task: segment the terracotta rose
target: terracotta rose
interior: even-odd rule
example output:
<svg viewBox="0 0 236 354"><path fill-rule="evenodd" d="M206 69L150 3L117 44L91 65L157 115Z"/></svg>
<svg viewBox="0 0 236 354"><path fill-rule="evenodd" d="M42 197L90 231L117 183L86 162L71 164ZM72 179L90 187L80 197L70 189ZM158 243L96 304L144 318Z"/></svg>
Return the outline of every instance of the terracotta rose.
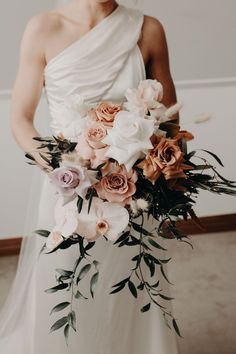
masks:
<svg viewBox="0 0 236 354"><path fill-rule="evenodd" d="M161 137L157 139L153 149L149 153L144 160L140 162L137 166L143 169L144 176L154 184L162 174L166 178L164 179L169 180L179 178L186 178L185 171L193 168L184 164L183 152L181 150L177 140Z"/></svg>

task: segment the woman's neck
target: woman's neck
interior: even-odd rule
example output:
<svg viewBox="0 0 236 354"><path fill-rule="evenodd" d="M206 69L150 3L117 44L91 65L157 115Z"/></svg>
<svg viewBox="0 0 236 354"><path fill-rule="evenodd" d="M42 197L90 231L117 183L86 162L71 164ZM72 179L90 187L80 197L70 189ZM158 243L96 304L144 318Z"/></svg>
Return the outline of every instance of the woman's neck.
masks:
<svg viewBox="0 0 236 354"><path fill-rule="evenodd" d="M78 14L76 18L82 21L79 21L88 24L88 26L93 26L98 22L102 20L103 18L107 16L112 12L119 6L117 2L114 0L101 1L97 0L71 0L71 2L66 6L69 6L72 13L74 14Z"/></svg>

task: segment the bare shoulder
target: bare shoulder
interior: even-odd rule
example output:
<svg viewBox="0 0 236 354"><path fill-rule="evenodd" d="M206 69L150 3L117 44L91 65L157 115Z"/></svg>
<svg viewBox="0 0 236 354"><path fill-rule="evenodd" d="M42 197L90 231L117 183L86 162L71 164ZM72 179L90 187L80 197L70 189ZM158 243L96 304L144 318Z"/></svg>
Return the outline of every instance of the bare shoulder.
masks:
<svg viewBox="0 0 236 354"><path fill-rule="evenodd" d="M165 30L162 23L157 19L154 17L145 15L144 17L143 32L143 40L150 50L151 51L159 50L164 47L166 46L166 39Z"/></svg>
<svg viewBox="0 0 236 354"><path fill-rule="evenodd" d="M32 17L27 23L25 32L32 36L37 36L37 38L43 38L52 32L58 31L59 30L61 26L61 22L62 22L60 17L59 14L52 12L44 12L46 13L41 13Z"/></svg>

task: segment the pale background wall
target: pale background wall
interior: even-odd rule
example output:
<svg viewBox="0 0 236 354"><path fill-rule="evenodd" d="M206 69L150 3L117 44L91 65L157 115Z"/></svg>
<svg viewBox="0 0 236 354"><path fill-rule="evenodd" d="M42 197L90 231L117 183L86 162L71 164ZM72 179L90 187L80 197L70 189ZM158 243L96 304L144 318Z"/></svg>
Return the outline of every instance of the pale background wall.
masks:
<svg viewBox="0 0 236 354"><path fill-rule="evenodd" d="M139 0L139 4L146 12L154 15L160 19L165 26L169 43L171 60L172 72L175 79L179 100L185 104L181 117L183 127L192 131L197 137L196 141L192 143L192 147L199 146L213 150L221 156L226 166L224 174L232 179L236 179L236 169L232 162L235 143L231 149L234 141L236 107L234 106L236 90L236 80L232 79L235 75L235 57L236 53L233 44L236 33L233 18L236 11L236 2L228 0L221 7L218 0L197 1L189 0L181 0L177 2L154 0ZM52 6L54 0L40 0L32 2L28 0L22 0L19 4L12 0L0 3L0 40L1 46L0 85L0 114L1 118L0 143L0 156L1 164L0 185L0 238L16 236L22 234L25 221L30 214L32 205L29 206L29 193L36 192L32 183L33 175L38 173L33 167L26 165L24 156L18 148L11 135L9 128L9 117L10 95L6 90L10 89L15 75L18 56L19 42L27 19L34 14L46 10ZM236 212L235 198L229 197L216 197L202 192L196 210L199 215L210 215L231 213ZM42 135L47 131L49 116L46 103L43 98L36 116L36 124ZM191 124L191 117L204 112L209 112L213 116L210 121L201 125ZM217 80L209 85L209 78L228 78L228 80ZM194 82L200 78L205 78L206 82ZM179 80L187 80L185 84ZM14 8L15 15L11 14ZM128 5L132 3L127 0Z"/></svg>
<svg viewBox="0 0 236 354"><path fill-rule="evenodd" d="M236 23L235 19L236 7L236 0L200 0L181 0L177 1L169 0L121 0L118 2L126 4L139 7L146 13L156 17L162 22L166 30L169 46L171 61L172 72L175 80L195 79L204 78L227 77L236 76L236 71L235 67L236 59L235 43L236 33ZM0 32L1 54L0 77L0 90L11 88L15 75L18 59L19 43L27 20L34 14L41 12L46 11L54 6L55 0L23 0L19 1L11 0L2 0L0 4Z"/></svg>

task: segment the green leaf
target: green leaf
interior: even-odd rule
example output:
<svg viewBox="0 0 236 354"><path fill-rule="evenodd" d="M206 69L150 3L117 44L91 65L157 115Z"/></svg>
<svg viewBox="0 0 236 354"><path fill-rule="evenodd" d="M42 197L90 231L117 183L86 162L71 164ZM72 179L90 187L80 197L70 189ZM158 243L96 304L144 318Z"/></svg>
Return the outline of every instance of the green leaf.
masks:
<svg viewBox="0 0 236 354"><path fill-rule="evenodd" d="M76 333L76 318L75 311L73 311L69 313L68 316L68 323L71 328L73 328L73 329Z"/></svg>
<svg viewBox="0 0 236 354"><path fill-rule="evenodd" d="M144 288L144 284L142 281L137 287L137 289L142 291Z"/></svg>
<svg viewBox="0 0 236 354"><path fill-rule="evenodd" d="M130 277L129 277L127 278L126 278L122 280L116 284L111 287L116 287L124 284L124 285L129 281Z"/></svg>
<svg viewBox="0 0 236 354"><path fill-rule="evenodd" d="M76 284L78 285L79 281L83 279L87 274L90 270L92 266L91 264L88 264L84 266L81 270L77 278L77 280Z"/></svg>
<svg viewBox="0 0 236 354"><path fill-rule="evenodd" d="M46 230L36 230L33 232L43 237L48 237L50 233L50 231Z"/></svg>
<svg viewBox="0 0 236 354"><path fill-rule="evenodd" d="M93 263L97 271L99 270L100 264L98 261L94 260Z"/></svg>
<svg viewBox="0 0 236 354"><path fill-rule="evenodd" d="M173 258L167 258L169 259L164 259L160 260L161 263L166 264Z"/></svg>
<svg viewBox="0 0 236 354"><path fill-rule="evenodd" d="M83 299L87 300L88 298L83 295L78 289L77 292L75 296L76 299Z"/></svg>
<svg viewBox="0 0 236 354"><path fill-rule="evenodd" d="M70 303L68 302L63 302L57 305L52 309L50 314L52 314L56 312L58 312L64 309L70 305Z"/></svg>
<svg viewBox="0 0 236 354"><path fill-rule="evenodd" d="M159 285L160 281L158 280L155 284L150 287L154 288L157 288Z"/></svg>
<svg viewBox="0 0 236 354"><path fill-rule="evenodd" d="M151 306L151 303L148 303L148 304L144 306L141 308L141 312L144 312L142 313L149 311Z"/></svg>
<svg viewBox="0 0 236 354"><path fill-rule="evenodd" d="M44 161L48 163L48 165L50 165L50 161L47 157L46 159L46 155L45 157L42 153L39 153L39 154Z"/></svg>
<svg viewBox="0 0 236 354"><path fill-rule="evenodd" d="M46 293L54 293L61 290L68 288L68 284L63 283L61 284L60 284L56 286L45 290Z"/></svg>
<svg viewBox="0 0 236 354"><path fill-rule="evenodd" d="M60 274L61 275L70 277L73 273L74 272L62 269L56 269L56 272Z"/></svg>
<svg viewBox="0 0 236 354"><path fill-rule="evenodd" d="M63 317L55 322L52 326L50 330L50 332L56 331L57 330L64 326L64 325L68 323L68 317L66 316L64 317Z"/></svg>
<svg viewBox="0 0 236 354"><path fill-rule="evenodd" d="M128 286L130 291L135 298L137 298L138 295L137 290L133 282L129 280L128 282Z"/></svg>
<svg viewBox="0 0 236 354"><path fill-rule="evenodd" d="M68 346L69 331L70 326L68 325L70 324L67 324L64 329L64 335L67 346Z"/></svg>
<svg viewBox="0 0 236 354"><path fill-rule="evenodd" d="M118 288L114 289L111 293L110 291L110 294L114 294L119 292L125 287L126 283L123 283L118 286L116 287Z"/></svg>
<svg viewBox="0 0 236 354"><path fill-rule="evenodd" d="M152 233L146 230L139 225L139 224L132 222L132 226L134 229L136 231L143 234L143 235L148 236L152 235Z"/></svg>
<svg viewBox="0 0 236 354"><path fill-rule="evenodd" d="M128 237L129 239L130 231L127 231L123 233L114 243L115 245L127 239Z"/></svg>
<svg viewBox="0 0 236 354"><path fill-rule="evenodd" d="M167 249L161 246L161 245L151 238L148 238L148 242L154 247L161 250L166 251L167 251Z"/></svg>
<svg viewBox="0 0 236 354"><path fill-rule="evenodd" d="M173 285L168 279L165 273L163 266L162 265L160 266L161 272L162 274L165 279L169 284Z"/></svg>
<svg viewBox="0 0 236 354"><path fill-rule="evenodd" d="M209 151L204 149L200 149L200 150L205 152L209 154L223 167L225 166L223 164L219 157L215 154Z"/></svg>
<svg viewBox="0 0 236 354"><path fill-rule="evenodd" d="M99 274L98 272L94 274L91 279L90 286L90 292L92 297L94 297L94 292L98 279Z"/></svg>
<svg viewBox="0 0 236 354"><path fill-rule="evenodd" d="M168 301L175 299L173 297L169 297L160 293L157 295L159 296L165 300L169 300Z"/></svg>
<svg viewBox="0 0 236 354"><path fill-rule="evenodd" d="M35 159L31 154L27 153L26 152L25 157L33 161L37 161Z"/></svg>
<svg viewBox="0 0 236 354"><path fill-rule="evenodd" d="M80 213L82 209L83 203L83 198L79 197L78 196L77 207L78 213Z"/></svg>
<svg viewBox="0 0 236 354"><path fill-rule="evenodd" d="M179 337L182 337L182 334L181 336L179 328L175 319L173 319L172 322L174 328L176 332Z"/></svg>

